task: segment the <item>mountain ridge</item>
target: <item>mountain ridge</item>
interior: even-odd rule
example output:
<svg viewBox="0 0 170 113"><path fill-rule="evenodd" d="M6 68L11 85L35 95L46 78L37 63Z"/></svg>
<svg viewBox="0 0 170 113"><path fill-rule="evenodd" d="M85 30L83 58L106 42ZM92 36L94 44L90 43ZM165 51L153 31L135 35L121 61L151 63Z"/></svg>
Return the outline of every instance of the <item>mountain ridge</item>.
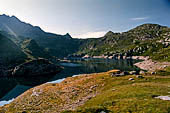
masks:
<svg viewBox="0 0 170 113"><path fill-rule="evenodd" d="M114 56L110 58L114 58L115 55L120 57L123 58L123 56L128 54L128 56L138 55L151 56L155 57L157 52L158 56L159 56L159 51L162 51L169 47L170 43L169 40L170 34L169 36L170 30L170 28L166 26L162 26L157 24L145 24L138 26L126 32L118 33L114 33L111 31L107 33L106 34L106 35L100 38L96 39L87 39L80 47L77 53L78 54L81 56L81 55L92 56L106 56L107 58L111 56ZM156 46L158 50L155 50L154 47ZM169 59L170 61L169 57L167 60ZM169 41L164 41L167 40ZM154 56L153 54L154 52Z"/></svg>
<svg viewBox="0 0 170 113"><path fill-rule="evenodd" d="M53 34L55 33L46 32L43 30L38 26L34 26L29 23L24 22L20 20L15 16L13 15L14 16L10 16L3 14L4 15L0 15L0 30L8 32L12 32L6 27L10 26L9 27L15 34L23 36L29 38L27 37L32 38L36 38L38 34L39 35L43 35L47 34L48 35L59 36L63 36L65 35ZM17 29L15 29L16 27L14 26L18 25L17 28ZM31 35L28 34L31 33L33 32L33 34Z"/></svg>
<svg viewBox="0 0 170 113"><path fill-rule="evenodd" d="M29 35L29 32L31 32L29 37L24 37L28 34L24 35L21 33L18 34L21 35L17 38L13 38L16 36L8 35L6 34L10 39L18 43L22 42L27 39L32 39L41 47L48 51L53 56L61 58L74 55L79 56L87 55L92 56L113 56L116 54L120 54L125 55L123 54L136 55L150 55L151 51L146 47L144 45L150 46L154 46L152 43L153 40L155 42L157 46L160 45L159 49L169 45L167 41L162 42L162 45L158 44L157 42L161 40L164 40L165 37L168 38L168 35L164 36L162 36L170 32L169 27L156 24L146 23L148 24L143 24L136 27L128 31L120 33L115 33L111 31L107 32L104 36L99 38L79 39L75 39L71 37L69 33L68 33L64 35L59 35L43 31L40 27L37 27L36 30L25 30ZM21 22L17 17L13 16L1 15L0 20L3 18L11 19L15 22L13 24L14 26L18 24L18 22L27 26L26 22ZM137 46L141 46L146 50L137 51L132 49L137 49L141 48ZM0 30L3 30L2 25L4 21L0 21ZM35 27L30 24L27 25L30 26ZM128 51L132 51L134 52L129 53L128 52ZM148 50L148 53L143 51L145 51ZM37 30L41 32L36 32ZM4 30L5 32L5 27Z"/></svg>

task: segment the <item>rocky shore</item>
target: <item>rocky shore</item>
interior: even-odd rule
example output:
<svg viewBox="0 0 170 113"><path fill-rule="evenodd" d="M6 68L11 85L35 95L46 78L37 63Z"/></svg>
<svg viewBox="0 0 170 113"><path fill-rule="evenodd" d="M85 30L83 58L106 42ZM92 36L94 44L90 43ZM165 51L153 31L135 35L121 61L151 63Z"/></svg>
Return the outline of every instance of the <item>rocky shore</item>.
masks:
<svg viewBox="0 0 170 113"><path fill-rule="evenodd" d="M146 59L148 60L145 60L141 62L134 64L136 66L143 70L147 70L149 72L153 72L157 70L161 70L169 66L170 66L170 62L160 62L154 61L150 59Z"/></svg>
<svg viewBox="0 0 170 113"><path fill-rule="evenodd" d="M5 76L12 77L24 77L39 76L54 75L58 73L62 70L64 69L60 66L54 64L46 59L35 59L37 60L33 60L22 64L15 67L15 68L8 70L2 70L0 71L0 75L1 77Z"/></svg>
<svg viewBox="0 0 170 113"><path fill-rule="evenodd" d="M101 59L101 58L104 59L119 59L117 60L124 59L129 59L144 60L148 60L149 58L149 56L132 56L126 53L127 54L123 53L119 53L121 54L116 54L108 56L108 55L95 56L83 55L85 56L81 55L71 55L65 58L66 59L89 59L87 58Z"/></svg>

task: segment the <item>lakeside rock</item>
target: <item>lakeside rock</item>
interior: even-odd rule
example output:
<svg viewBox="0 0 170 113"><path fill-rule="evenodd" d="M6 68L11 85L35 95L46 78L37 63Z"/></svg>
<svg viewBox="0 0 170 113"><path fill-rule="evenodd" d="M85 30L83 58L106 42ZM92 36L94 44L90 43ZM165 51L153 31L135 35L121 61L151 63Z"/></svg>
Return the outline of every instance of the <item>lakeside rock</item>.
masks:
<svg viewBox="0 0 170 113"><path fill-rule="evenodd" d="M150 59L148 60L147 60L134 64L136 66L143 70L147 70L149 72L154 72L154 71L163 69L169 66L170 66L170 62L159 62L153 61Z"/></svg>
<svg viewBox="0 0 170 113"><path fill-rule="evenodd" d="M86 55L81 58L83 59L88 58L101 59L118 59L116 60L124 59L128 59L141 60L147 60L151 58L148 56L131 56L127 53L121 53L119 54L115 54L108 56L103 55L99 56L92 56Z"/></svg>
<svg viewBox="0 0 170 113"><path fill-rule="evenodd" d="M128 75L138 75L140 73L136 71L124 71L116 70L112 70L108 72L111 76L112 77L120 77Z"/></svg>
<svg viewBox="0 0 170 113"><path fill-rule="evenodd" d="M149 60L151 58L148 56L132 56L132 59L145 60Z"/></svg>
<svg viewBox="0 0 170 113"><path fill-rule="evenodd" d="M11 76L17 77L20 76L18 77L22 76L20 77L33 76L41 76L50 75L54 75L60 72L63 68L52 63L45 59L36 59L38 60L33 60L29 62L27 62L18 66L15 67L11 74Z"/></svg>

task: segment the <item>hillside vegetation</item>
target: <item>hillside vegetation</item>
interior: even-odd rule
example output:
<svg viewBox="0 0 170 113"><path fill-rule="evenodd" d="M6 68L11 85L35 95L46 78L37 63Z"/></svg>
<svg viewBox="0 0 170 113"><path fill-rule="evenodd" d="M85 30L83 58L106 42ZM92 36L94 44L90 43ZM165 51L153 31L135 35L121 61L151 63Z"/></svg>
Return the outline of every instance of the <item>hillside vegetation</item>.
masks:
<svg viewBox="0 0 170 113"><path fill-rule="evenodd" d="M114 33L110 31L103 37L96 39L90 39L84 40L83 44L81 45L79 51L78 50L77 54L86 54L92 56L99 56L103 55L108 56L112 56L116 54L120 54L129 56L138 55L150 56L155 60L161 60L170 61L170 59L168 55L170 51L169 52L170 36L170 28L163 26L162 26L155 24L144 24L126 32L120 33Z"/></svg>

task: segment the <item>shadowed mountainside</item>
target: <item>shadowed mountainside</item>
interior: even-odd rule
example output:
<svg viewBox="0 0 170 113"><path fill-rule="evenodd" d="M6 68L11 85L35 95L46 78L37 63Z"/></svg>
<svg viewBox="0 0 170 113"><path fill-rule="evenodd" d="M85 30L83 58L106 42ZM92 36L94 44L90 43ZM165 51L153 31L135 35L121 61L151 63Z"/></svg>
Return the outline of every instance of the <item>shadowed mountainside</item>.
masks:
<svg viewBox="0 0 170 113"><path fill-rule="evenodd" d="M35 26L31 26L33 25L21 21L16 17L14 16L0 15L0 31L3 31L6 36L17 43L24 40L28 38L33 39L41 46L49 50L53 56L62 57L72 53L76 51L75 50L77 47L78 49L77 44L68 33L65 35L61 35L50 33L44 31L39 27ZM60 51L63 50L62 52Z"/></svg>
<svg viewBox="0 0 170 113"><path fill-rule="evenodd" d="M0 33L0 63L5 66L9 67L14 65L22 63L26 60L27 56L26 55L20 48L21 47L19 47L13 42L9 39Z"/></svg>

